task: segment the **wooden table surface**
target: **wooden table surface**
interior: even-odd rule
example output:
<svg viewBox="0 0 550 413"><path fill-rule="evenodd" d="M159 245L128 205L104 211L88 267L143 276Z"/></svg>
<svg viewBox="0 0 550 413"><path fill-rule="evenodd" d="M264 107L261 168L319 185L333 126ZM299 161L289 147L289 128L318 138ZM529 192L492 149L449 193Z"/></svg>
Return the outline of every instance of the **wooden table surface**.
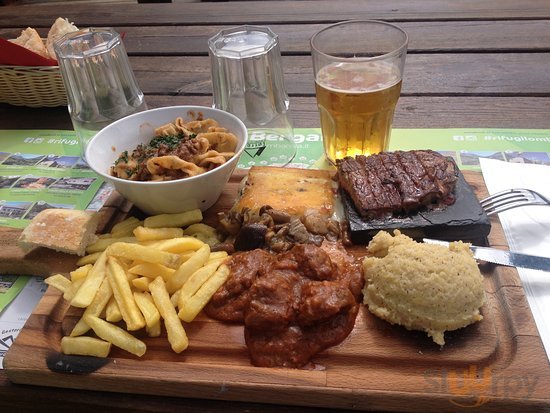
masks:
<svg viewBox="0 0 550 413"><path fill-rule="evenodd" d="M550 128L550 2L546 0L338 0L323 1L253 1L156 4L79 4L16 6L0 7L0 38L14 38L27 26L36 27L43 36L57 16L67 17L78 26L111 26L125 34L125 43L137 80L145 93L148 107L156 107L180 104L211 104L211 87L207 39L223 28L243 24L269 25L280 37L286 84L290 96L292 115L296 127L319 127L319 120L315 100L309 40L312 34L329 23L350 19L380 19L396 23L408 32L410 39L402 92L395 116L394 128L488 127L493 128ZM0 370L0 406L13 411L68 411L74 408L80 411L101 411L125 409L133 411L244 412L306 412L318 409L248 403L159 397L13 385ZM33 109L0 104L0 129L72 129L66 107Z"/></svg>

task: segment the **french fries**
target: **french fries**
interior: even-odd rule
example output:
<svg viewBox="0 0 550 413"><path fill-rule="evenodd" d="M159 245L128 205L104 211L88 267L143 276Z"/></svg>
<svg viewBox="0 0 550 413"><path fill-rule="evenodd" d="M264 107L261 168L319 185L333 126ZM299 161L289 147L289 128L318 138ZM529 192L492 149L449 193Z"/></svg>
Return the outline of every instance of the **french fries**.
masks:
<svg viewBox="0 0 550 413"><path fill-rule="evenodd" d="M70 289L71 285L71 280L70 280L61 274L55 274L45 279L45 283L48 285L52 286L60 291L64 293Z"/></svg>
<svg viewBox="0 0 550 413"><path fill-rule="evenodd" d="M177 228L172 227L168 228L152 228L139 226L134 229L133 233L136 238L139 242L145 241L160 240L182 237L183 235L183 228Z"/></svg>
<svg viewBox="0 0 550 413"><path fill-rule="evenodd" d="M100 287L89 306L85 310L82 317L78 322L73 329L70 334L72 336L79 336L84 334L91 328L85 321L86 316L99 316L107 305L112 296L112 290L109 282L107 278L104 278Z"/></svg>
<svg viewBox="0 0 550 413"><path fill-rule="evenodd" d="M141 221L134 217L130 217L114 225L111 231L110 235L114 238L118 238L132 236L134 229L139 226L143 225L143 221Z"/></svg>
<svg viewBox="0 0 550 413"><path fill-rule="evenodd" d="M77 261L76 265L80 266L84 266L88 264L94 264L97 260L101 254L103 252L99 251L101 252L97 252L86 255L82 257Z"/></svg>
<svg viewBox="0 0 550 413"><path fill-rule="evenodd" d="M193 296L198 290L216 271L220 264L217 259L213 263L208 263L194 272L179 290L178 303L178 307L182 308L187 300Z"/></svg>
<svg viewBox="0 0 550 413"><path fill-rule="evenodd" d="M120 348L140 357L146 352L146 344L123 329L115 325L94 316L86 316L85 321L94 331L96 335L104 340L109 342Z"/></svg>
<svg viewBox="0 0 550 413"><path fill-rule="evenodd" d="M75 294L71 301L71 305L77 307L87 307L91 303L97 292L105 276L106 270L106 265L107 257L106 252L103 252L98 259L95 265L89 271L83 283Z"/></svg>
<svg viewBox="0 0 550 413"><path fill-rule="evenodd" d="M151 228L176 227L183 227L188 226L192 224L201 222L203 218L200 209L193 210L177 214L163 214L149 217L144 220L144 226Z"/></svg>
<svg viewBox="0 0 550 413"><path fill-rule="evenodd" d="M148 336L151 337L159 337L161 334L161 323L160 319L158 319L160 320L150 327L148 326L146 326L146 331Z"/></svg>
<svg viewBox="0 0 550 413"><path fill-rule="evenodd" d="M107 304L106 308L105 309L105 319L106 321L115 323L120 321L123 319L117 302L113 295Z"/></svg>
<svg viewBox="0 0 550 413"><path fill-rule="evenodd" d="M174 352L179 353L188 347L188 338L180 320L172 304L167 290L164 281L161 277L157 277L149 286L154 302L158 309L164 321L168 335L168 339Z"/></svg>
<svg viewBox="0 0 550 413"><path fill-rule="evenodd" d="M108 255L112 255L116 257L142 261L163 265L169 268L178 268L182 258L179 255L164 251L160 251L153 248L149 248L143 245L135 244L129 244L125 242L116 242L112 244L105 250Z"/></svg>
<svg viewBox="0 0 550 413"><path fill-rule="evenodd" d="M145 326L145 320L135 301L134 297L131 290L130 284L123 268L118 260L114 257L110 256L108 259L108 267L107 276L110 284L113 291L113 295L117 303L121 313L122 317L126 324L128 330L133 331L141 329Z"/></svg>
<svg viewBox="0 0 550 413"><path fill-rule="evenodd" d="M132 236L131 237L111 238L107 238L99 239L94 243L89 245L86 249L86 254L92 254L98 252L104 251L107 247L116 242L133 243L137 243L137 238Z"/></svg>
<svg viewBox="0 0 550 413"><path fill-rule="evenodd" d="M61 339L61 349L64 354L75 355L82 355L100 357L107 357L110 351L111 346L110 342L91 337L74 337L66 336Z"/></svg>
<svg viewBox="0 0 550 413"><path fill-rule="evenodd" d="M70 273L70 277L72 282L73 282L79 279L83 279L85 278L92 267L92 265L88 264L89 265L84 265L71 272Z"/></svg>
<svg viewBox="0 0 550 413"><path fill-rule="evenodd" d="M198 250L205 243L195 238L188 236L183 237L156 241L149 241L141 242L141 244L164 251L179 254L187 253Z"/></svg>
<svg viewBox="0 0 550 413"><path fill-rule="evenodd" d="M150 294L146 292L133 292L134 298L143 315L145 319L147 328L151 328L155 326L160 320L160 314Z"/></svg>
<svg viewBox="0 0 550 413"><path fill-rule="evenodd" d="M200 268L207 262L210 255L210 248L208 244L204 244L201 248L198 249L194 255L179 266L167 283L167 291L172 294L182 286L192 274Z"/></svg>
<svg viewBox="0 0 550 413"><path fill-rule="evenodd" d="M149 285L152 279L144 276L143 277L139 277L132 280L131 281L133 288L138 291L145 292L149 291Z"/></svg>
<svg viewBox="0 0 550 413"><path fill-rule="evenodd" d="M191 236L200 240L210 245L215 245L218 241L218 239L215 228L202 223L197 223L189 226L183 231L183 235Z"/></svg>
<svg viewBox="0 0 550 413"><path fill-rule="evenodd" d="M64 292L63 297L65 300L71 302L74 297L76 293L80 288L84 282L86 280L83 278L78 278L80 279L73 280L70 285L68 289Z"/></svg>
<svg viewBox="0 0 550 413"><path fill-rule="evenodd" d="M168 341L173 351L179 354L189 346L189 341L182 321L192 321L227 278L229 273L228 267L223 264L228 256L227 252L211 252L209 242L215 234L214 229L201 223L202 217L200 210L179 214L169 214L150 217L142 221L135 218L130 218L114 226L111 232L101 237L78 262L79 267L70 273L70 278L57 274L46 279L46 283L60 290L72 306L83 308L82 316L68 336L61 339L61 350L66 354L74 354L107 357L113 345L140 357L146 352L146 344L130 333L144 329L148 337L161 337L164 324ZM98 338L86 335L91 329Z"/></svg>
<svg viewBox="0 0 550 413"><path fill-rule="evenodd" d="M218 289L219 287L223 285L229 276L230 272L228 267L223 263L218 269L199 289L194 295L184 302L178 314L181 319L187 322L191 322L205 306L213 295Z"/></svg>
<svg viewBox="0 0 550 413"><path fill-rule="evenodd" d="M162 276L165 281L169 279L174 274L175 270L167 267L160 264L150 263L141 263L131 267L128 271L129 273L151 278L151 280L158 276Z"/></svg>
<svg viewBox="0 0 550 413"><path fill-rule="evenodd" d="M181 262L181 257L176 254L163 251L159 251L142 245L120 242L116 242L109 246L106 251L108 255L135 260L145 261L145 262L161 264L169 268L178 268Z"/></svg>

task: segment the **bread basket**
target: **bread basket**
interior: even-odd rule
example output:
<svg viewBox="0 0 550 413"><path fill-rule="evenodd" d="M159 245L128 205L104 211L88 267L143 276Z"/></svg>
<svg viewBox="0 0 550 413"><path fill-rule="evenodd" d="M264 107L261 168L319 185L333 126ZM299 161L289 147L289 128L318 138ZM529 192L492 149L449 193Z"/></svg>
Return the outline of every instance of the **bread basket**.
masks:
<svg viewBox="0 0 550 413"><path fill-rule="evenodd" d="M67 98L62 78L58 66L12 66L0 65L0 102L18 106L39 107L54 107L67 105Z"/></svg>

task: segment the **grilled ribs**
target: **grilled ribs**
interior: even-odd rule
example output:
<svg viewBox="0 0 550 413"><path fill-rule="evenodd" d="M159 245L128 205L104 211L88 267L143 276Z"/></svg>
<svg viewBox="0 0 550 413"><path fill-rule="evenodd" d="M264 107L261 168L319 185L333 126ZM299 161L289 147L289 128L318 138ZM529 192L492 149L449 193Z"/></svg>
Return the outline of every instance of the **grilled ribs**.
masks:
<svg viewBox="0 0 550 413"><path fill-rule="evenodd" d="M418 210L426 206L441 205L447 205L454 202L453 192L458 176L458 170L453 160L431 150L414 150L406 151L385 152L369 156L359 155L355 157L347 157L337 162L337 176L340 186L349 196L353 202L358 213L365 218L383 218L399 213L410 213Z"/></svg>

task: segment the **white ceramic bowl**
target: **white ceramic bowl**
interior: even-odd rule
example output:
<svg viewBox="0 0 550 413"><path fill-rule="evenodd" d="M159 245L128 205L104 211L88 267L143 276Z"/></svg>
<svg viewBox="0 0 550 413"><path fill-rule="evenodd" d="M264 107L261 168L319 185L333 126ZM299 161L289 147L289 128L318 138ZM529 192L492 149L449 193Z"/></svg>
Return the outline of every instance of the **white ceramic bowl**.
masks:
<svg viewBox="0 0 550 413"><path fill-rule="evenodd" d="M247 130L242 121L230 113L213 108L197 106L173 106L148 110L134 114L114 122L97 133L87 146L85 155L88 165L108 182L112 183L117 191L145 213L150 214L176 213L198 208L204 211L216 202L238 163L239 158L246 145L248 139ZM205 118L213 118L238 137L238 144L235 155L224 164L208 172L192 177L169 181L148 182L126 180L111 176L109 170L123 150L133 151L139 143L148 143L154 135L154 129L180 117L187 119L189 110L195 113L201 112Z"/></svg>

